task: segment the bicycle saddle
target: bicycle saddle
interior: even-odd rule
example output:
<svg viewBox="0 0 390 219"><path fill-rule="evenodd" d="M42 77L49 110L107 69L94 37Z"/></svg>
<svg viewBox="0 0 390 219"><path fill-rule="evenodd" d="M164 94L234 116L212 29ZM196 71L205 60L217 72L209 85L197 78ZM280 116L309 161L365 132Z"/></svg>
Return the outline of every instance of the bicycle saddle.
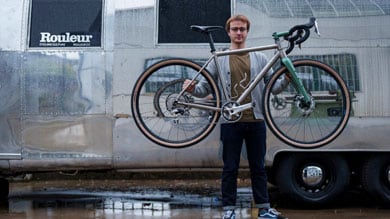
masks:
<svg viewBox="0 0 390 219"><path fill-rule="evenodd" d="M190 26L191 30L197 31L195 32L205 33L207 34L213 31L219 30L223 30L225 29L221 26L202 26L196 25L192 25Z"/></svg>

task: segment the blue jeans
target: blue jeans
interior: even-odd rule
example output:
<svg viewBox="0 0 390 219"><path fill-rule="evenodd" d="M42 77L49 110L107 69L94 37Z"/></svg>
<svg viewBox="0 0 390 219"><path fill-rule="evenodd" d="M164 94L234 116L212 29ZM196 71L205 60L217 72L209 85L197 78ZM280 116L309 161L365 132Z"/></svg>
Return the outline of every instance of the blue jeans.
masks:
<svg viewBox="0 0 390 219"><path fill-rule="evenodd" d="M225 210L234 208L236 206L237 190L237 180L242 146L245 141L251 178L251 182L254 201L256 205L255 207L262 208L270 207L267 186L267 178L264 161L266 152L266 127L264 121L258 122L244 122L221 124L221 138L223 145L223 156L222 154L224 165L222 175L222 183L221 187L222 195L222 203Z"/></svg>

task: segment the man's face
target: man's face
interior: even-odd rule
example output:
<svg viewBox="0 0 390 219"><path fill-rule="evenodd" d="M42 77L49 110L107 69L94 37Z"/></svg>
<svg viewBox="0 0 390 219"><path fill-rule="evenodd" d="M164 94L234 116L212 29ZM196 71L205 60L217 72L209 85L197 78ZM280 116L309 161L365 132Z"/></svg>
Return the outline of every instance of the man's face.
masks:
<svg viewBox="0 0 390 219"><path fill-rule="evenodd" d="M230 24L230 28L228 34L232 43L237 44L241 44L245 43L248 31L247 30L247 25L245 22L239 21L232 21Z"/></svg>

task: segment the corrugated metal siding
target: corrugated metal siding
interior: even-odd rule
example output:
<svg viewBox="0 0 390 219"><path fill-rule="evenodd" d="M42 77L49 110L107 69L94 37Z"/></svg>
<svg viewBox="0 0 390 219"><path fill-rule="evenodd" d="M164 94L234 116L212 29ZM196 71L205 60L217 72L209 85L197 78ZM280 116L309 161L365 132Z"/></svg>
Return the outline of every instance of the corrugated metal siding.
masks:
<svg viewBox="0 0 390 219"><path fill-rule="evenodd" d="M356 92L356 100L358 101L353 104L354 108L355 116L390 116L390 96L389 98L390 90L389 86L390 80L390 66L389 62L390 48L379 48L377 49L365 49L358 53L359 61L359 69L361 81L361 92Z"/></svg>

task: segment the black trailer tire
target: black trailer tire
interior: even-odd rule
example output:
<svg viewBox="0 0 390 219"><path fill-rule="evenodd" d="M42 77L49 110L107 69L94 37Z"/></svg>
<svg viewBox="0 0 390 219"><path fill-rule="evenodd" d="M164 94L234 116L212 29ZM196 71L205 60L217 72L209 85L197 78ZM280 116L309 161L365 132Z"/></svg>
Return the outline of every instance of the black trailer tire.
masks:
<svg viewBox="0 0 390 219"><path fill-rule="evenodd" d="M308 204L323 204L328 203L344 191L345 188L349 183L350 176L348 164L342 157L335 154L325 154L303 153L301 154L289 154L283 157L278 165L276 176L277 185L281 193L286 195L295 200L301 202Z"/></svg>
<svg viewBox="0 0 390 219"><path fill-rule="evenodd" d="M362 183L363 187L373 198L377 200L385 203L390 205L390 158L389 154L376 154L371 156L367 159L363 165L362 174Z"/></svg>
<svg viewBox="0 0 390 219"><path fill-rule="evenodd" d="M8 180L4 178L0 178L0 200L4 200L8 198L9 192L9 182Z"/></svg>

